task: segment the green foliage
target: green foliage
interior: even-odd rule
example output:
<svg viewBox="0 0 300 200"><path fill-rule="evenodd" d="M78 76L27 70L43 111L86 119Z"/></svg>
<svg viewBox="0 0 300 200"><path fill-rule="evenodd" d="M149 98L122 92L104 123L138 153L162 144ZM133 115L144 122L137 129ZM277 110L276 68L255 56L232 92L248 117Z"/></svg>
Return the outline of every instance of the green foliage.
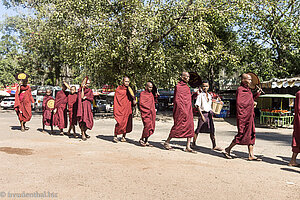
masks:
<svg viewBox="0 0 300 200"><path fill-rule="evenodd" d="M136 87L142 87L147 80L152 80L161 87L169 87L174 85L182 71L198 71L203 78L212 81L218 81L220 69L225 70L227 74L238 71L254 71L264 78L276 76L296 75L299 71L299 30L298 25L291 25L300 14L296 10L299 6L299 2L293 1L253 1L249 0L232 3L220 0L211 1L203 0L169 0L165 1L155 0L104 0L100 1L88 0L56 0L52 1L38 0L22 0L16 1L4 0L5 5L12 7L21 6L31 8L34 13L30 15L7 18L3 25L3 35L1 48L5 49L5 37L15 37L18 42L12 43L16 50L3 51L0 63L3 69L9 69L13 67L14 71L9 72L10 76L17 72L26 70L31 76L31 81L36 84L60 84L61 80L66 80L72 83L79 83L87 74L96 88L107 83L117 85L125 74L129 76ZM267 17L266 9L270 7L276 9L272 17ZM272 21L281 11L286 14L278 20ZM0 77L3 84L9 79L7 74ZM267 34L272 26L276 27L271 34ZM281 6L287 9L280 10Z"/></svg>

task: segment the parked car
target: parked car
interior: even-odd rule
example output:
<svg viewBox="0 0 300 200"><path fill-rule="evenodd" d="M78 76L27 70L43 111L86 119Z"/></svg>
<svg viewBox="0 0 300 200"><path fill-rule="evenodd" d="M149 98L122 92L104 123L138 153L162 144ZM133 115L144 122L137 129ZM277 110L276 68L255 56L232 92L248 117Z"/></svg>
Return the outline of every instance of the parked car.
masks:
<svg viewBox="0 0 300 200"><path fill-rule="evenodd" d="M13 108L15 103L15 97L6 97L2 100L1 104L1 108L4 109Z"/></svg>
<svg viewBox="0 0 300 200"><path fill-rule="evenodd" d="M54 99L58 91L59 91L62 89L58 86L37 86L37 93L35 97L34 98L35 102L34 107L35 111L40 112L38 111L42 111L42 107L43 99L46 94L46 90L48 89L52 90L52 96Z"/></svg>
<svg viewBox="0 0 300 200"><path fill-rule="evenodd" d="M96 112L113 112L113 106L110 104L106 102L108 101L104 100L100 99L102 100L96 100Z"/></svg>

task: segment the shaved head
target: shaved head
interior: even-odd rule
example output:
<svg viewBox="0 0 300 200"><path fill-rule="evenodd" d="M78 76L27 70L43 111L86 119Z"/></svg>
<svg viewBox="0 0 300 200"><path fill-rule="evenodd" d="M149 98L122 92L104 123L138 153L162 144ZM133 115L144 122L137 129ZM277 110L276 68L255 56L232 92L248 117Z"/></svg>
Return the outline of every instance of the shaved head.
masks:
<svg viewBox="0 0 300 200"><path fill-rule="evenodd" d="M245 73L244 72L241 76L241 81L242 83L248 85L249 87L252 81L252 78L249 74Z"/></svg>
<svg viewBox="0 0 300 200"><path fill-rule="evenodd" d="M146 86L153 86L153 85L149 80L146 84Z"/></svg>
<svg viewBox="0 0 300 200"><path fill-rule="evenodd" d="M244 73L241 75L242 80L245 79L249 79L247 78L252 77L248 74Z"/></svg>
<svg viewBox="0 0 300 200"><path fill-rule="evenodd" d="M130 80L126 75L124 78L123 76L123 85L127 87L129 86Z"/></svg>
<svg viewBox="0 0 300 200"><path fill-rule="evenodd" d="M190 78L190 76L188 72L184 71L185 72L182 72L181 78L184 82L188 83Z"/></svg>
<svg viewBox="0 0 300 200"><path fill-rule="evenodd" d="M152 92L153 89L153 85L149 80L146 84L145 88L148 92Z"/></svg>
<svg viewBox="0 0 300 200"><path fill-rule="evenodd" d="M74 86L73 85L70 89L71 94L74 94L76 91L76 87Z"/></svg>
<svg viewBox="0 0 300 200"><path fill-rule="evenodd" d="M46 95L50 96L52 92L52 90L48 89L46 91Z"/></svg>

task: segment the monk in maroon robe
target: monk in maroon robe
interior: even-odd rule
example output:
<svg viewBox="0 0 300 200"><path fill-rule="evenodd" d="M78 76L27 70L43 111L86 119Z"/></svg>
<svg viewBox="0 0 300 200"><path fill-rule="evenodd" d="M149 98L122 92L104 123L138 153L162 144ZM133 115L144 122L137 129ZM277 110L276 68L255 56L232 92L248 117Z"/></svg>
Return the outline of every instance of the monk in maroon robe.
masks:
<svg viewBox="0 0 300 200"><path fill-rule="evenodd" d="M230 153L232 148L237 144L240 145L247 145L248 147L249 155L248 160L255 160L259 161L260 159L254 156L253 149L255 142L255 127L254 120L255 116L254 111L254 100L261 94L261 90L257 91L255 95L253 95L251 90L249 87L252 81L251 75L246 74L242 74L241 79L241 86L238 87L236 94L237 123L238 133L235 137L229 146L225 150L223 153L226 158L231 159Z"/></svg>
<svg viewBox="0 0 300 200"><path fill-rule="evenodd" d="M53 133L53 108L49 108L47 104L49 100L54 100L54 98L52 96L52 91L49 89L47 89L46 92L46 94L43 99L42 109L43 113L43 132L46 133L45 130L45 126L51 126L51 133Z"/></svg>
<svg viewBox="0 0 300 200"><path fill-rule="evenodd" d="M117 123L115 126L114 134L114 138L113 141L117 143L119 141L117 137L117 135L122 135L121 143L122 142L126 142L126 133L128 133L132 131L132 108L136 103L135 99L133 97L130 93L128 89L130 81L128 77L124 77L123 80L123 84L117 87L114 97L114 117Z"/></svg>
<svg viewBox="0 0 300 200"><path fill-rule="evenodd" d="M173 106L174 104L173 111L174 124L171 130L168 138L164 144L164 147L168 150L172 150L172 148L169 143L172 138L187 138L187 142L185 151L188 152L197 153L191 149L190 146L191 139L194 135L194 127L192 107L192 102L190 89L188 85L187 84L189 80L190 76L188 72L183 72L181 77L181 81L175 86Z"/></svg>
<svg viewBox="0 0 300 200"><path fill-rule="evenodd" d="M77 125L77 118L78 100L78 95L76 93L76 87L74 86L73 85L70 89L70 94L68 96L68 103L69 121L69 127L68 134L70 137L70 133L72 129L73 131L73 135L76 139L77 135L76 137L75 125Z"/></svg>
<svg viewBox="0 0 300 200"><path fill-rule="evenodd" d="M20 81L15 94L15 101L14 108L18 116L21 126L21 131L23 132L26 130L28 130L25 125L26 122L30 121L32 114L31 103L34 103L34 100L31 93L31 89L29 85L27 85L27 78L26 80Z"/></svg>
<svg viewBox="0 0 300 200"><path fill-rule="evenodd" d="M292 144L292 152L293 152L291 160L289 164L289 166L291 166L300 167L300 164L297 163L296 160L298 153L300 153L300 89L296 94L295 104L294 109L295 114L294 117L294 126Z"/></svg>
<svg viewBox="0 0 300 200"><path fill-rule="evenodd" d="M152 92L153 86L152 82L147 82L145 89L145 91L141 92L140 97L139 104L141 115L141 116L144 126L143 132L141 138L138 142L143 146L153 146L148 142L148 138L154 133L155 127L156 112L155 107L155 97Z"/></svg>
<svg viewBox="0 0 300 200"><path fill-rule="evenodd" d="M86 139L91 137L90 136L86 134L87 129L91 130L93 126L93 121L92 104L94 97L92 89L88 88L90 84L90 82L91 81L87 80L86 84L79 88L78 95L78 104L77 117L81 131L82 136L82 140L88 140Z"/></svg>
<svg viewBox="0 0 300 200"><path fill-rule="evenodd" d="M68 97L68 92L66 92L67 87L63 84L62 85L62 90L57 93L56 95L54 109L54 115L53 124L59 128L60 130L60 134L63 135L64 135L63 129L66 128L67 128L67 104L68 100L67 95Z"/></svg>

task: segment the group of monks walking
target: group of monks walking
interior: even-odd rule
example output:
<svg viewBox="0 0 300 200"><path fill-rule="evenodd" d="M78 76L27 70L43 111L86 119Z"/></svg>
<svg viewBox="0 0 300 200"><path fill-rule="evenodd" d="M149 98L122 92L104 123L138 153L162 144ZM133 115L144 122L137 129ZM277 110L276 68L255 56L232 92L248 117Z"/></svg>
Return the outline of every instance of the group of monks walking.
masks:
<svg viewBox="0 0 300 200"><path fill-rule="evenodd" d="M258 88L254 95L250 89L251 77L249 74L241 74L241 83L236 92L237 124L238 133L233 139L227 148L222 149L216 145L215 129L213 120L212 101L212 96L208 93L209 85L208 81L203 81L197 95L195 106L199 112L197 129L194 129L192 98L191 92L188 84L190 77L189 72L183 72L180 80L175 87L173 105L173 114L174 124L171 129L168 137L163 144L164 148L168 150L173 150L170 141L174 138L187 138L185 152L196 153L195 149L197 148L196 141L199 133L210 133L210 138L212 142L212 150L222 151L225 158L232 159L231 152L232 148L236 145L247 145L249 154L248 161L259 161L262 159L255 156L253 150L256 137L254 120L255 116L254 111L254 100L259 97L262 91ZM91 104L93 101L93 93L89 86L89 79L84 85L83 83L76 94L76 87L70 87L70 93L66 92L67 86L63 83L62 90L58 92L55 99L55 103L53 108L49 108L47 102L54 99L51 95L51 90L47 90L43 103L43 131L45 125L50 126L53 132L53 125L58 127L63 136L63 129L67 127L67 113L69 113L69 125L68 136L73 129L74 138L76 137L75 126L79 123L83 140L89 137L86 133L87 129L91 130L93 126L93 116L91 108ZM117 87L114 97L114 117L116 121L114 132L113 143L126 142L126 134L132 132L133 118L132 108L137 105L135 96L129 85L131 80L127 77L124 77L121 85ZM139 105L142 121L144 126L139 142L141 146L152 146L149 142L149 137L154 134L156 114L155 104L157 100L158 91L154 91L154 84L149 80L145 86L145 90L140 93ZM26 130L25 123L31 119L31 107L30 105L33 100L30 88L25 80L19 84L16 94L15 109L20 120L22 132ZM299 166L295 159L300 151L300 91L296 94L294 127L292 148L293 154L289 166ZM117 137L121 134L121 138Z"/></svg>
<svg viewBox="0 0 300 200"><path fill-rule="evenodd" d="M53 126L58 126L61 135L65 135L63 129L67 128L68 122L68 115L69 117L69 129L67 135L71 136L71 130L73 130L73 135L76 139L76 136L75 127L78 123L81 130L82 140L85 140L91 136L86 134L87 129L91 130L93 126L93 115L91 106L94 98L92 90L89 88L90 82L87 78L87 81L83 84L82 84L77 93L75 86L69 87L70 92L66 92L68 84L64 82L62 85L62 90L56 93L55 100L52 95L52 91L49 89L46 90L46 94L43 99L42 109L43 113L42 123L43 127L43 132L45 132L45 126L51 126L51 134L53 134ZM30 88L27 84L27 79L25 79L20 81L15 96L15 102L16 102L14 107L18 116L21 126L21 131L26 131L29 127L25 127L25 123L29 121L32 116L31 107L31 103L34 103Z"/></svg>

